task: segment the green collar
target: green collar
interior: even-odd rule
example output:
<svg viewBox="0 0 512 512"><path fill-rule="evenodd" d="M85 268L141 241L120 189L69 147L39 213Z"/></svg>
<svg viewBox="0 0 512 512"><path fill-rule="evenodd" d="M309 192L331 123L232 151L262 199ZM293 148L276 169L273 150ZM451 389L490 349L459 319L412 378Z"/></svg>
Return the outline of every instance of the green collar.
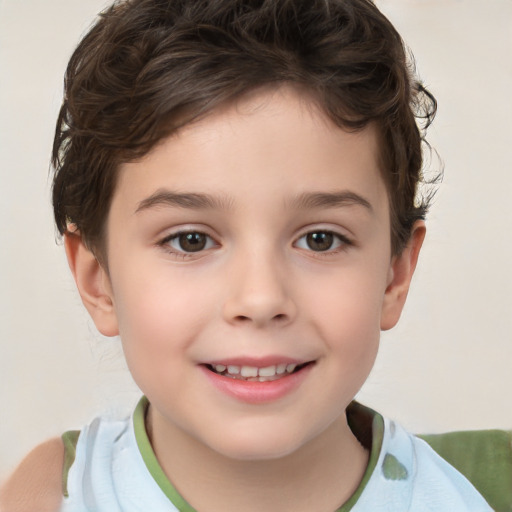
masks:
<svg viewBox="0 0 512 512"><path fill-rule="evenodd" d="M347 409L347 419L350 427L361 444L370 451L369 463L358 488L348 501L335 512L349 512L358 500L376 467L382 445L384 430L384 420L378 413L356 402L352 402ZM180 512L196 512L194 508L184 500L166 476L157 459L148 437L145 426L145 418L149 403L146 397L142 397L135 410L133 420L136 440L141 455L149 472L162 491Z"/></svg>

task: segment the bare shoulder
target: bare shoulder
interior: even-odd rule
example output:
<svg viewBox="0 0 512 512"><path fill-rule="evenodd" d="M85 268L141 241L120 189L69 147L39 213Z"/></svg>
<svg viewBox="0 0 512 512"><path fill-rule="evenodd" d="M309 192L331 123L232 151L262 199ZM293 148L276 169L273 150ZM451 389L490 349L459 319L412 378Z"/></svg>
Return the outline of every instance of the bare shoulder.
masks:
<svg viewBox="0 0 512 512"><path fill-rule="evenodd" d="M62 474L64 455L64 446L61 438L54 438L39 445L27 455L0 490L0 512L55 512L59 510L62 498Z"/></svg>

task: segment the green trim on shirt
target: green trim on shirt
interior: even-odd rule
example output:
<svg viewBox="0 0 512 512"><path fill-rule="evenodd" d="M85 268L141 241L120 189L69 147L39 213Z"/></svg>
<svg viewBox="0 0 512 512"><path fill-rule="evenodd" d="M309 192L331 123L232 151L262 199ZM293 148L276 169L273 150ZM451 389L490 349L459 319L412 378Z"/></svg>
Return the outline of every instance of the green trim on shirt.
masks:
<svg viewBox="0 0 512 512"><path fill-rule="evenodd" d="M464 431L433 435L418 435L424 440L443 458L465 476L482 495L496 512L512 512L512 432L497 430L482 430L478 431Z"/></svg>
<svg viewBox="0 0 512 512"><path fill-rule="evenodd" d="M149 402L144 395L139 402L135 410L133 419L135 435L138 447L145 464L152 477L170 501L177 507L180 512L196 512L181 496L166 476L157 459L150 442L145 427L145 418Z"/></svg>
<svg viewBox="0 0 512 512"><path fill-rule="evenodd" d="M353 401L347 410L347 419L349 425L362 445L370 451L369 462L360 484L355 492L348 501L335 512L349 512L359 499L376 467L382 445L384 432L384 418L374 411ZM166 476L157 459L149 440L145 426L145 418L149 402L146 397L142 397L135 410L133 419L136 440L141 455L148 470L155 481L168 498L180 512L197 512L182 497Z"/></svg>
<svg viewBox="0 0 512 512"><path fill-rule="evenodd" d="M72 431L67 431L61 436L64 446L64 459L62 477L62 493L65 498L69 497L67 486L68 476L69 471L71 467L74 462L76 454L76 447L80 433L77 429Z"/></svg>
<svg viewBox="0 0 512 512"><path fill-rule="evenodd" d="M358 487L354 493L344 505L335 512L349 512L358 501L373 473L377 465L381 450L384 434L384 420L382 416L371 409L364 406L356 402L352 402L347 409L347 419L349 426L356 437L365 448L370 450L369 462L362 479Z"/></svg>

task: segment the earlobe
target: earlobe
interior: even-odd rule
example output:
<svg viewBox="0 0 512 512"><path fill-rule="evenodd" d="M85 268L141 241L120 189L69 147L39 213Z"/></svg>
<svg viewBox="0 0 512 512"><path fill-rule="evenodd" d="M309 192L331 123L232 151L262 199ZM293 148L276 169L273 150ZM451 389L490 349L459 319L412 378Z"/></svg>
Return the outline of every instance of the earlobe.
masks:
<svg viewBox="0 0 512 512"><path fill-rule="evenodd" d="M96 257L85 245L79 233L75 232L67 232L64 236L64 241L68 263L74 278L83 303L88 311L100 333L106 336L115 336L119 334L117 320L110 281L107 273Z"/></svg>
<svg viewBox="0 0 512 512"><path fill-rule="evenodd" d="M399 319L405 303L413 275L415 270L419 255L426 231L425 223L422 221L417 221L413 227L410 239L407 245L401 253L393 257L390 268L388 285L386 289L383 303L381 319L381 330L387 330L395 326Z"/></svg>

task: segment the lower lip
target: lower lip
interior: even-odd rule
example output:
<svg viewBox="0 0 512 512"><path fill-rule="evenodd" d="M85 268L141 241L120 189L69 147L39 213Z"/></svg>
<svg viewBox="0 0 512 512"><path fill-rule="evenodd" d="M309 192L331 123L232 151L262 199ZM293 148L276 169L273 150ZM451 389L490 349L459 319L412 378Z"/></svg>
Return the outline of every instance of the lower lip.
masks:
<svg viewBox="0 0 512 512"><path fill-rule="evenodd" d="M314 364L310 363L300 370L294 373L273 381L261 382L246 381L223 376L209 370L206 366L202 365L200 367L206 376L213 385L222 392L240 401L252 404L262 404L276 401L291 393L299 387L306 378Z"/></svg>

